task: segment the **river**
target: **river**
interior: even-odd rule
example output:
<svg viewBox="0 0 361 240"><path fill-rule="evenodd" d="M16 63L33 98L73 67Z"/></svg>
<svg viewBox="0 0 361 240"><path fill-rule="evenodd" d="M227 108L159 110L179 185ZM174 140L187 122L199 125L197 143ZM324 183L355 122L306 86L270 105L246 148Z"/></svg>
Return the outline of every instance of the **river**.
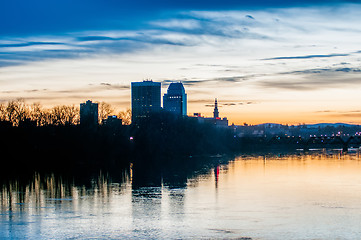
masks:
<svg viewBox="0 0 361 240"><path fill-rule="evenodd" d="M193 158L175 166L169 164L165 167L141 167L132 165L124 169L114 169L110 172L104 171L88 174L35 173L3 179L0 184L0 239L211 239L361 239L361 161L359 152L345 154L335 151L316 151L309 153L297 152L293 154L242 155L234 157L213 156L208 158Z"/></svg>

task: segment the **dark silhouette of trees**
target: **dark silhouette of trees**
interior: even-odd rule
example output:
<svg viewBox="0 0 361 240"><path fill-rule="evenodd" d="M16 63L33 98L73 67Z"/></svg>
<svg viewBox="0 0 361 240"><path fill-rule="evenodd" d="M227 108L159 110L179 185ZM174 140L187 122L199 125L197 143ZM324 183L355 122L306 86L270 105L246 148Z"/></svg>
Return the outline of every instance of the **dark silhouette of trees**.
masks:
<svg viewBox="0 0 361 240"><path fill-rule="evenodd" d="M102 120L107 118L108 116L112 115L114 111L112 107L109 103L103 102L99 102L98 105L98 112L100 124Z"/></svg>
<svg viewBox="0 0 361 240"><path fill-rule="evenodd" d="M22 99L18 99L4 103L0 104L0 121L5 121L9 122L14 126L19 126L20 122L24 122L25 120L29 120L35 122L36 126L44 126L53 125L57 126L72 125L76 125L80 123L80 118L79 107L72 105L59 105L48 109L43 107L40 103L36 103L28 104ZM105 102L99 102L99 119L100 123L109 116L113 114L114 110L112 106ZM129 109L118 114L123 119L124 118L123 122L128 125L130 124L131 114L131 110Z"/></svg>
<svg viewBox="0 0 361 240"><path fill-rule="evenodd" d="M4 104L0 104L0 121L4 121L8 120L5 118L7 118L6 113L6 106Z"/></svg>
<svg viewBox="0 0 361 240"><path fill-rule="evenodd" d="M136 159L152 156L156 159L161 159L156 156L188 156L223 153L232 151L234 144L233 134L228 128L222 129L209 124L198 123L197 119L176 116L166 112L155 114L138 124L124 125L115 123L95 126L88 128L79 125L79 107L61 105L46 109L38 103L27 105L22 99L0 105L0 119L12 123L13 127L9 127L5 124L0 124L0 147L4 155L9 156L8 162L13 163L13 168L20 166L24 169L67 169L77 167L90 168L102 166L111 166L128 164ZM121 115L126 123L130 124L131 110L126 110ZM105 113L109 113L110 105L103 104Z"/></svg>
<svg viewBox="0 0 361 240"><path fill-rule="evenodd" d="M80 116L79 115L79 108L72 106L60 105L62 106L57 106L53 107L50 111L50 124L53 125L74 125L79 123Z"/></svg>
<svg viewBox="0 0 361 240"><path fill-rule="evenodd" d="M34 103L29 106L30 107L29 116L30 120L36 122L36 125L39 126L43 126L50 125L52 122L51 114L49 110L43 108L40 103Z"/></svg>
<svg viewBox="0 0 361 240"><path fill-rule="evenodd" d="M121 119L122 119L123 123L123 124L128 125L132 124L131 123L132 116L132 112L131 109L128 109L124 111L120 111L117 116Z"/></svg>
<svg viewBox="0 0 361 240"><path fill-rule="evenodd" d="M8 102L6 106L1 109L1 110L5 111L0 115L3 115L5 121L10 121L14 126L18 126L20 122L25 120L27 117L29 112L25 103L23 99L18 99L16 100L15 100Z"/></svg>

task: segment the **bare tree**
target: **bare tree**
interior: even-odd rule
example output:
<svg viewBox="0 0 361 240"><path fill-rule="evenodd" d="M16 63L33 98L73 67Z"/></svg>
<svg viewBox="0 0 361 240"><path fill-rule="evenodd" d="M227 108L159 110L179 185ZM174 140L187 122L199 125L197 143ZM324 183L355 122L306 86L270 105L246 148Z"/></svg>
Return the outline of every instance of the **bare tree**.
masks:
<svg viewBox="0 0 361 240"><path fill-rule="evenodd" d="M11 122L14 126L18 126L20 122L25 120L28 117L29 111L28 107L23 99L18 99L8 102L8 103L6 107L6 119Z"/></svg>
<svg viewBox="0 0 361 240"><path fill-rule="evenodd" d="M43 109L40 103L34 103L29 106L29 118L37 123L37 126L42 126L47 124L47 121L45 111L47 111Z"/></svg>
<svg viewBox="0 0 361 240"><path fill-rule="evenodd" d="M19 126L19 122L29 119L36 122L37 126L52 125L74 125L79 123L80 116L79 115L79 109L73 105L72 106L62 105L56 106L50 109L44 109L40 103L34 103L30 105L26 104L23 99L19 99L10 101L6 104L0 104L0 121L9 121L15 126Z"/></svg>
<svg viewBox="0 0 361 240"><path fill-rule="evenodd" d="M16 108L14 103L15 102L11 101L9 102L8 102L5 108L5 116L6 120L12 122L14 124L13 122L15 118L15 108Z"/></svg>
<svg viewBox="0 0 361 240"><path fill-rule="evenodd" d="M120 111L117 116L121 119L122 119L122 123L125 125L130 125L131 123L132 113L131 109L127 109L124 111Z"/></svg>
<svg viewBox="0 0 361 240"><path fill-rule="evenodd" d="M64 114L62 108L62 106L55 106L50 110L51 124L56 125L63 125L63 120L64 116L63 116Z"/></svg>
<svg viewBox="0 0 361 240"><path fill-rule="evenodd" d="M71 106L62 105L60 106L56 106L54 107L50 110L51 124L58 125L73 125L78 123L79 119L79 109L74 106L75 105Z"/></svg>
<svg viewBox="0 0 361 240"><path fill-rule="evenodd" d="M71 106L65 106L65 124L69 125L73 125L78 124L80 120L80 116L79 112L80 112L79 108L73 105Z"/></svg>
<svg viewBox="0 0 361 240"><path fill-rule="evenodd" d="M44 121L43 125L49 125L53 124L53 120L52 111L51 109L43 109L42 113L43 115L43 121Z"/></svg>
<svg viewBox="0 0 361 240"><path fill-rule="evenodd" d="M103 121L101 120L105 119L109 116L113 114L114 110L111 106L111 105L105 102L100 102L98 106L98 109L99 121Z"/></svg>
<svg viewBox="0 0 361 240"><path fill-rule="evenodd" d="M0 121L4 121L8 120L6 118L6 106L4 104L0 104Z"/></svg>

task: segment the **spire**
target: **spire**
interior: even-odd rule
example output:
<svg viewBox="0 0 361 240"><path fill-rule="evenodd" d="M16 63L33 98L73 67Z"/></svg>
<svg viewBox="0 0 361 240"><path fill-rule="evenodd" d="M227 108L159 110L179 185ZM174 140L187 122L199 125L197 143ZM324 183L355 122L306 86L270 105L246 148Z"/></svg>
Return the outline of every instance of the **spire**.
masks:
<svg viewBox="0 0 361 240"><path fill-rule="evenodd" d="M215 119L218 118L219 118L218 104L217 99L216 97L215 100L215 105L213 114Z"/></svg>

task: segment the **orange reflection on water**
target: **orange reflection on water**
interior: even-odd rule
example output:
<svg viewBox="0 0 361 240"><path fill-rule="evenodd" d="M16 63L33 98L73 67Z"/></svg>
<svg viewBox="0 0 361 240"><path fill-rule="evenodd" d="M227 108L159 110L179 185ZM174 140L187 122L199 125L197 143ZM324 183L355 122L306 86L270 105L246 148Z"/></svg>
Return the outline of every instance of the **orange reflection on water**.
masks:
<svg viewBox="0 0 361 240"><path fill-rule="evenodd" d="M243 229L246 236L258 237L268 239L277 239L278 234L290 239L329 238L350 238L357 237L356 231L361 218L358 213L360 209L361 195L361 162L358 155L342 155L337 154L319 154L261 157L239 157L228 165L228 170L219 174L217 183L218 187L216 200L208 202L210 209L219 207L223 210L221 215L217 212L211 213L216 215L218 220L213 227L231 229Z"/></svg>
<svg viewBox="0 0 361 240"><path fill-rule="evenodd" d="M336 152L322 152L318 153L301 153L297 155L249 156L240 156L228 163L216 158L208 159L212 164L183 176L181 171L174 171L160 181L160 185L154 185L154 178L145 178L144 172L126 171L117 183L101 174L92 180L90 185L76 184L62 177L53 175L47 176L34 175L33 179L24 185L19 182L10 182L1 187L0 222L0 232L13 237L22 236L26 233L31 237L40 232L49 238L73 238L77 236L88 238L134 239L152 238L157 239L215 239L240 239L249 237L253 239L361 239L361 233L359 229L361 204L361 162L358 154L343 155ZM141 185L131 186L137 178ZM52 235L56 229L61 229L56 235ZM155 179L160 180L159 175L155 174ZM150 181L140 181L143 178ZM25 223L29 226L24 229Z"/></svg>

